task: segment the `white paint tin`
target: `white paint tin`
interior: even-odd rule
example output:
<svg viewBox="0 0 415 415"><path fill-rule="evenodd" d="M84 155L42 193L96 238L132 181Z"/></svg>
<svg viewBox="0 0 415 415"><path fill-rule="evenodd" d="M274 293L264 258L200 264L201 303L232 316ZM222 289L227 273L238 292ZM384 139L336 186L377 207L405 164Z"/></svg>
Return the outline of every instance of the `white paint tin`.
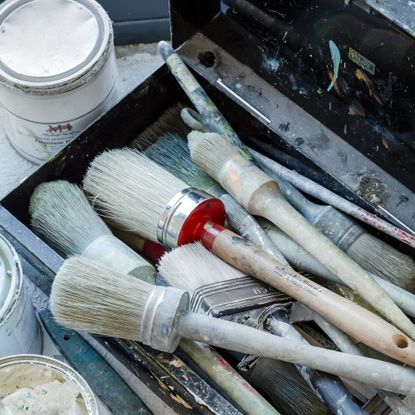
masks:
<svg viewBox="0 0 415 415"><path fill-rule="evenodd" d="M42 334L40 326L35 315L34 309L29 298L25 290L21 264L18 256L16 252L9 242L0 234L0 357L16 354L27 353L40 353L42 346Z"/></svg>
<svg viewBox="0 0 415 415"><path fill-rule="evenodd" d="M26 354L28 355L15 355L0 359L0 379L2 379L0 387L0 402L3 397L23 388L32 388L41 384L49 379L54 378L61 382L67 382L72 384L79 390L81 397L82 407L88 415L98 415L99 412L96 400L92 390L82 376L72 368L66 364L52 358L44 356ZM50 412L45 408L39 408L39 411L34 412L33 404L28 398L27 402L33 406L28 409L31 413L61 413L57 411ZM16 383L16 372L21 373ZM61 396L60 399L64 400L66 396ZM21 410L22 414L27 412Z"/></svg>
<svg viewBox="0 0 415 415"><path fill-rule="evenodd" d="M2 105L2 118L10 142L21 155L36 163L41 163L48 159L76 137L99 116L111 107L117 97L116 88L117 70L111 21L101 6L93 0L7 0L0 7L0 101Z"/></svg>

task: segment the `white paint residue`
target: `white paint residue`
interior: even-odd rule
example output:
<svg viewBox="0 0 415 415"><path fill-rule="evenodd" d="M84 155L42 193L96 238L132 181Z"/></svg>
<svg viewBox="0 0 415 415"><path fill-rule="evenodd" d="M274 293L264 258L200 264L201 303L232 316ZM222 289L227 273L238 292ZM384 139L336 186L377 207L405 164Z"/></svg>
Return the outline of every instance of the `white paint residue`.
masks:
<svg viewBox="0 0 415 415"><path fill-rule="evenodd" d="M21 414L30 415L87 415L88 413L79 388L72 382L67 380L54 370L29 364L22 364L1 369L0 374L2 381L0 385L0 415L17 415Z"/></svg>

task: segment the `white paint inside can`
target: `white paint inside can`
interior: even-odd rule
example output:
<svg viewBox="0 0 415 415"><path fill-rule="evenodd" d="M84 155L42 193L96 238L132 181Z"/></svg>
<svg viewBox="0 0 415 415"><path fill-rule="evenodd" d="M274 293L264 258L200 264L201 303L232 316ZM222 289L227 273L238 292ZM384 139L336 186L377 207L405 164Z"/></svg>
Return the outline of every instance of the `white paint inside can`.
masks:
<svg viewBox="0 0 415 415"><path fill-rule="evenodd" d="M42 333L34 311L33 306L25 291L24 280L20 260L16 252L9 242L0 234L0 357L6 356L18 353L40 353L42 348Z"/></svg>
<svg viewBox="0 0 415 415"><path fill-rule="evenodd" d="M34 414L53 415L58 413L64 415L98 415L97 403L91 389L84 379L73 369L67 365L55 359L37 355L20 355L0 359L0 377L2 381L0 385L0 413L17 415L22 414Z"/></svg>
<svg viewBox="0 0 415 415"><path fill-rule="evenodd" d="M12 0L0 6L0 101L2 105L2 118L10 141L17 151L33 162L42 163L74 139L90 124L113 105L117 97L116 89L117 71L113 40L112 26L108 16L99 4L92 0Z"/></svg>

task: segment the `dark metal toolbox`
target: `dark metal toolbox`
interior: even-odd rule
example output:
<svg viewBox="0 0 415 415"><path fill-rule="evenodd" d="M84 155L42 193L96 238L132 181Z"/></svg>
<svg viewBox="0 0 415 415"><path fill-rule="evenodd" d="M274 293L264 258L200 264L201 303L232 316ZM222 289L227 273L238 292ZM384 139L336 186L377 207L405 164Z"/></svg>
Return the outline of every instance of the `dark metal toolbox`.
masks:
<svg viewBox="0 0 415 415"><path fill-rule="evenodd" d="M196 1L174 0L170 5L173 45L193 70L208 93L242 138L273 158L277 148L280 160L289 167L294 167L370 211L380 213L387 219L401 222L415 229L415 183L412 178L415 162L413 145L414 135L412 124L411 80L414 40L397 23L393 23L362 1L294 0L262 1L228 0ZM28 205L31 194L37 185L47 180L62 179L80 183L90 161L104 149L125 146L134 139L168 107L179 101L188 104L187 99L166 67L162 66L79 137L2 199L0 207L0 232L6 235L16 247L23 260L26 275L46 293L62 260L54 251L32 233L29 226ZM110 352L161 399L181 414L236 414L242 412L208 382L182 354L166 355L142 346L95 337L98 346ZM334 69L328 41L335 43L341 56L337 87L327 92ZM344 22L353 17L361 31L351 29ZM389 44L380 44L395 38L397 51ZM179 369L171 361L180 358L183 364ZM377 44L373 54L367 44ZM331 26L340 27L341 37Z"/></svg>

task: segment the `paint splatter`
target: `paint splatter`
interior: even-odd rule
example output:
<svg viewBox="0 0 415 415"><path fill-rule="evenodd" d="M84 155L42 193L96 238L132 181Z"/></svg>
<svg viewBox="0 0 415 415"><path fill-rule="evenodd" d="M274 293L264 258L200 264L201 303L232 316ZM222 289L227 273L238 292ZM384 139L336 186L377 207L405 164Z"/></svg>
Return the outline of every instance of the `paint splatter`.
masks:
<svg viewBox="0 0 415 415"><path fill-rule="evenodd" d="M330 84L327 89L328 93L333 87L338 77L339 69L340 64L341 60L340 52L338 48L335 43L331 40L329 42L329 47L333 64L333 76Z"/></svg>

